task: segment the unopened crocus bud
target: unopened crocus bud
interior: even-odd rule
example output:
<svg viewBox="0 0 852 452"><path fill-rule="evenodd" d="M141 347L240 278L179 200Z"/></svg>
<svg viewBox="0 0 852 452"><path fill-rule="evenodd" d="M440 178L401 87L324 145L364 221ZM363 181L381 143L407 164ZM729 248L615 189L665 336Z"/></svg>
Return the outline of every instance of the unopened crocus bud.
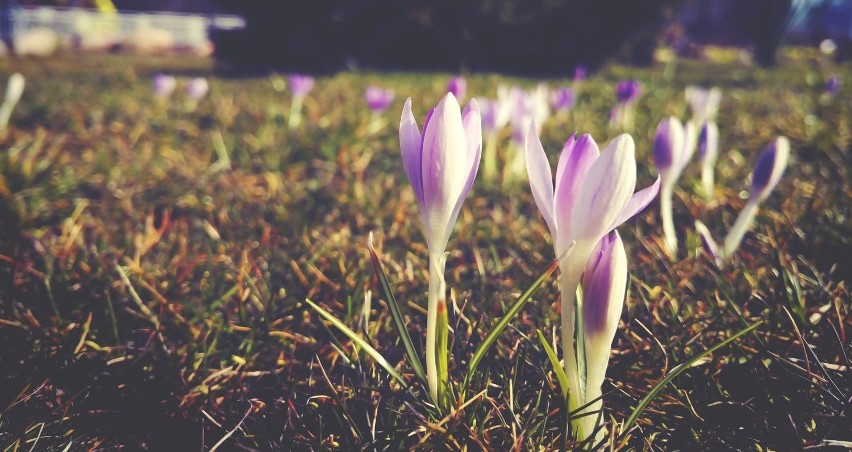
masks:
<svg viewBox="0 0 852 452"><path fill-rule="evenodd" d="M786 167L789 156L790 148L789 140L783 136L779 136L773 141L760 157L752 174L752 180L750 196L758 202L762 201L768 196L778 183Z"/></svg>
<svg viewBox="0 0 852 452"><path fill-rule="evenodd" d="M617 83L616 88L616 100L622 104L631 103L638 99L642 91L642 84L637 80L622 80Z"/></svg>
<svg viewBox="0 0 852 452"><path fill-rule="evenodd" d="M463 99L467 92L467 84L466 79L460 76L457 76L450 79L447 85L447 91L451 93L458 99Z"/></svg>
<svg viewBox="0 0 852 452"><path fill-rule="evenodd" d="M589 414L580 418L584 425L582 429L583 435L590 435L595 429L595 424L598 418L597 414L602 408L602 386L611 351L611 347L619 321L625 298L628 273L626 253L621 239L617 231L612 231L603 237L596 246L586 264L583 279L583 298L582 313L586 370L584 403L590 405L583 411ZM597 436L602 438L603 428Z"/></svg>
<svg viewBox="0 0 852 452"><path fill-rule="evenodd" d="M156 74L153 80L153 85L154 91L157 96L161 98L165 98L171 96L175 89L177 85L175 77L170 75L162 74Z"/></svg>
<svg viewBox="0 0 852 452"><path fill-rule="evenodd" d="M197 102L206 96L209 91L209 84L206 78L200 77L196 77L188 81L186 87L186 94L192 101Z"/></svg>
<svg viewBox="0 0 852 452"><path fill-rule="evenodd" d="M726 258L732 256L738 248L746 232L750 229L756 215L760 202L766 199L778 183L786 167L789 156L790 148L789 140L785 137L779 135L767 148L760 157L752 174L752 181L749 199L725 239L723 253Z"/></svg>
<svg viewBox="0 0 852 452"><path fill-rule="evenodd" d="M702 168L701 170L702 184L705 195L708 199L712 197L714 186L714 169L718 154L718 147L719 133L718 128L715 122L709 121L702 126L698 141L698 153L701 163Z"/></svg>
<svg viewBox="0 0 852 452"><path fill-rule="evenodd" d="M293 74L289 76L290 87L294 96L304 96L308 94L313 87L315 83L315 79L311 76L299 74Z"/></svg>
<svg viewBox="0 0 852 452"><path fill-rule="evenodd" d="M551 95L551 105L554 110L561 111L570 110L573 108L576 98L575 91L571 88L562 87L555 90Z"/></svg>
<svg viewBox="0 0 852 452"><path fill-rule="evenodd" d="M665 245L667 253L672 257L676 256L677 246L677 239L673 221L672 200L674 186L684 166L686 147L686 139L682 123L676 117L670 117L662 120L657 127L653 151L654 162L662 180L661 184L660 203Z"/></svg>
<svg viewBox="0 0 852 452"><path fill-rule="evenodd" d="M380 87L370 85L365 90L365 98L369 109L376 114L384 112L391 104L395 96L393 91L389 89L385 89Z"/></svg>

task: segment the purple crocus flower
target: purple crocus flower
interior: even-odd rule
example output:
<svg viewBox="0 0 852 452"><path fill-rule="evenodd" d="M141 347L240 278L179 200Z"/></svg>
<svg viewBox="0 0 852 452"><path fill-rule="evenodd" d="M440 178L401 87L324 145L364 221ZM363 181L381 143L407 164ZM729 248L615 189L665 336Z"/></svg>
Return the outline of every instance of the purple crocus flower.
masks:
<svg viewBox="0 0 852 452"><path fill-rule="evenodd" d="M574 74L574 81L577 82L581 82L585 80L587 76L587 70L585 66L583 65L579 65L575 67Z"/></svg>
<svg viewBox="0 0 852 452"><path fill-rule="evenodd" d="M365 88L365 97L368 108L376 114L384 112L391 104L395 96L394 91L387 89L372 85Z"/></svg>
<svg viewBox="0 0 852 452"><path fill-rule="evenodd" d="M303 96L307 95L314 86L315 80L313 77L307 75L297 74L292 74L289 78L290 85L292 92L294 96Z"/></svg>
<svg viewBox="0 0 852 452"><path fill-rule="evenodd" d="M400 124L400 145L404 168L413 189L422 218L430 260L430 278L427 313L426 340L427 382L432 399L437 403L444 403L448 374L445 366L448 350L438 350L439 345L447 343L447 322L446 287L443 274L446 262L445 252L449 238L463 203L474 181L480 162L482 144L480 111L476 101L472 100L462 113L454 94L448 93L426 117L422 135L411 110L411 99L406 100ZM444 337L438 338L438 329Z"/></svg>
<svg viewBox="0 0 852 452"><path fill-rule="evenodd" d="M624 303L628 277L627 256L621 239L617 231L611 231L600 240L586 263L583 278L583 297L582 312L584 340L584 353L586 365L584 404L590 404L586 411L590 413L598 413L602 407L602 386L609 360L611 348ZM581 431L588 436L595 431L596 415L592 414L579 418L584 425ZM598 436L603 437L603 430Z"/></svg>
<svg viewBox="0 0 852 452"><path fill-rule="evenodd" d="M209 83L205 78L201 77L196 77L188 81L186 87L186 94L191 100L196 102L200 100L206 96L209 91Z"/></svg>
<svg viewBox="0 0 852 452"><path fill-rule="evenodd" d="M637 100L642 91L642 84L637 80L622 80L617 83L616 88L616 98L619 103L624 104L631 103Z"/></svg>
<svg viewBox="0 0 852 452"><path fill-rule="evenodd" d="M662 180L660 198L661 215L662 219L664 236L664 244L669 255L675 257L677 250L677 239L673 221L672 204L673 189L688 159L687 152L687 145L684 127L676 117L669 117L662 120L657 127L653 150L653 160Z"/></svg>
<svg viewBox="0 0 852 452"><path fill-rule="evenodd" d="M450 79L447 86L447 91L451 93L458 99L462 99L465 97L467 90L467 84L466 79L460 76L457 76Z"/></svg>
<svg viewBox="0 0 852 452"><path fill-rule="evenodd" d="M745 234L750 228L756 216L759 204L768 197L780 180L787 165L790 151L790 143L786 137L779 136L770 144L760 157L752 174L752 180L749 199L725 239L723 253L726 258L732 256L738 248Z"/></svg>
<svg viewBox="0 0 852 452"><path fill-rule="evenodd" d="M571 110L573 107L576 99L576 95L574 89L565 87L559 88L552 92L551 97L551 105L554 110L560 111L560 110L564 111Z"/></svg>
<svg viewBox="0 0 852 452"><path fill-rule="evenodd" d="M163 98L169 97L174 91L177 85L175 77L170 75L160 74L156 74L153 79L153 85L154 91L156 96Z"/></svg>
<svg viewBox="0 0 852 452"><path fill-rule="evenodd" d="M839 74L833 74L826 79L825 86L825 92L832 96L837 94L840 90L842 85L842 80Z"/></svg>

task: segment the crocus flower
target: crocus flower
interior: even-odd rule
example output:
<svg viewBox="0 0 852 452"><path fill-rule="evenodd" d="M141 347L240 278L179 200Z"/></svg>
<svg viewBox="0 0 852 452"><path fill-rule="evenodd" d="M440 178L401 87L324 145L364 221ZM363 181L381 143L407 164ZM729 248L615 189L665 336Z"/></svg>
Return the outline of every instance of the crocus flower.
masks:
<svg viewBox="0 0 852 452"><path fill-rule="evenodd" d="M4 99L2 105L0 105L0 131L4 130L7 128L12 112L22 96L25 86L25 77L19 73L13 73L8 80Z"/></svg>
<svg viewBox="0 0 852 452"><path fill-rule="evenodd" d="M487 180L492 181L497 178L498 170L498 158L497 147L499 136L501 132L509 122L512 112L512 105L509 88L501 85L497 90L497 98L493 100L483 99L477 99L481 110L484 146L482 161L483 159L483 177Z"/></svg>
<svg viewBox="0 0 852 452"><path fill-rule="evenodd" d="M584 340L584 355L586 361L584 383L581 387L586 389L583 398L583 405L590 404L585 410L588 414L578 419L583 423L582 432L589 436L595 429L598 413L602 407L602 386L609 360L611 348L624 302L628 276L627 257L622 241L617 231L612 231L603 237L592 252L586 264L583 279L582 321ZM596 437L602 438L605 432L601 429Z"/></svg>
<svg viewBox="0 0 852 452"><path fill-rule="evenodd" d="M555 187L550 167L534 123L530 123L525 141L525 152L529 181L535 201L551 233L556 255L562 257L573 243L574 249L560 262L561 282L561 329L565 371L569 381L569 406L572 411L583 405L577 355L574 345L575 335L575 311L582 308L581 303L577 303L576 294L585 265L603 237L647 206L658 192L660 185L659 179L651 186L635 193L636 169L634 142L628 133L618 136L601 153L591 135L571 136L565 144L557 166Z"/></svg>
<svg viewBox="0 0 852 452"><path fill-rule="evenodd" d="M157 96L161 98L166 98L170 96L174 91L177 85L175 77L173 76L162 74L156 74L153 79L153 83L154 91Z"/></svg>
<svg viewBox="0 0 852 452"><path fill-rule="evenodd" d="M511 156L507 161L504 168L503 183L507 184L524 177L525 168L524 145L527 129L531 120L535 125L537 135L541 133L542 127L551 114L550 105L548 101L549 93L548 87L544 84L539 84L534 90L525 91L519 87L512 88L510 94L512 105L513 103L511 118L513 150L509 152Z"/></svg>
<svg viewBox="0 0 852 452"><path fill-rule="evenodd" d="M714 169L718 155L718 148L719 132L716 123L712 121L704 122L698 140L698 153L701 163L701 174L703 190L708 199L712 198L714 186Z"/></svg>
<svg viewBox="0 0 852 452"><path fill-rule="evenodd" d="M570 110L573 108L576 98L574 89L562 87L557 89L551 94L550 103L553 109L559 111L565 111Z"/></svg>
<svg viewBox="0 0 852 452"><path fill-rule="evenodd" d="M400 145L404 168L413 189L421 215L429 253L430 269L430 282L428 295L426 353L427 377L430 394L436 403L445 405L447 392L447 323L446 286L444 280L445 252L449 238L463 203L475 179L481 156L481 115L476 101L472 99L462 114L455 96L449 92L425 118L422 136L411 110L411 99L406 100L400 124Z"/></svg>
<svg viewBox="0 0 852 452"><path fill-rule="evenodd" d="M752 174L752 181L749 199L725 239L723 251L725 258L730 257L738 248L745 234L750 228L756 215L759 204L766 199L778 183L787 165L790 149L789 139L780 135L767 148L760 157Z"/></svg>
<svg viewBox="0 0 852 452"><path fill-rule="evenodd" d="M677 239L673 222L672 203L673 190L676 182L679 177L686 162L686 152L684 128L680 121L675 117L669 117L662 120L658 125L654 142L653 155L654 162L662 180L660 198L661 216L663 224L664 242L667 251L670 256L675 257L677 249Z"/></svg>
<svg viewBox="0 0 852 452"><path fill-rule="evenodd" d="M385 89L380 87L371 85L365 89L365 98L369 109L375 114L379 114L385 111L391 104L395 96L393 91L389 89Z"/></svg>
<svg viewBox="0 0 852 452"><path fill-rule="evenodd" d="M829 96L833 96L837 94L841 89L842 83L841 77L837 74L833 74L827 78L824 87L825 91Z"/></svg>
<svg viewBox="0 0 852 452"><path fill-rule="evenodd" d="M698 124L702 124L707 121L715 120L721 100L721 90L716 87L709 89L693 86L688 86L685 90L685 97L691 108L693 117L692 120Z"/></svg>
<svg viewBox="0 0 852 452"><path fill-rule="evenodd" d="M313 77L307 75L295 74L291 74L289 80L290 87L292 92L292 96L290 114L288 121L288 125L292 129L296 128L301 123L302 113L302 107L305 97L310 91L314 85L315 81Z"/></svg>
<svg viewBox="0 0 852 452"><path fill-rule="evenodd" d="M617 83L616 88L616 105L611 109L610 125L614 127L619 127L623 130L632 130L634 121L634 105L642 93L642 84L637 80L622 80Z"/></svg>
<svg viewBox="0 0 852 452"><path fill-rule="evenodd" d="M576 82L581 82L585 80L587 76L587 71L586 67L582 65L579 65L575 67L573 80Z"/></svg>
<svg viewBox="0 0 852 452"><path fill-rule="evenodd" d="M186 93L189 99L195 102L199 101L206 96L209 91L209 83L205 78L201 77L197 77L189 80L186 85Z"/></svg>
<svg viewBox="0 0 852 452"><path fill-rule="evenodd" d="M450 79L447 85L447 91L451 93L458 99L463 99L467 92L467 84L466 79L460 76L457 76Z"/></svg>

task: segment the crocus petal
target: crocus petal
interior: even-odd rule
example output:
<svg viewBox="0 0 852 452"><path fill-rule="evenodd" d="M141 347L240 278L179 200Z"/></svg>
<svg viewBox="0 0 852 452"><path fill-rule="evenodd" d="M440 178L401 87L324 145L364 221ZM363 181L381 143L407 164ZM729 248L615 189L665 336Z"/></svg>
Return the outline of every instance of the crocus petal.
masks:
<svg viewBox="0 0 852 452"><path fill-rule="evenodd" d="M790 149L789 141L785 136L780 136L775 139L763 153L759 159L753 172L752 178L751 195L759 201L765 199L778 183L787 165Z"/></svg>
<svg viewBox="0 0 852 452"><path fill-rule="evenodd" d="M698 131L695 123L691 121L688 121L684 126L684 136L683 149L679 161L675 164L680 172L686 165L692 157L696 150L698 137Z"/></svg>
<svg viewBox="0 0 852 452"><path fill-rule="evenodd" d="M446 231L457 200L467 180L469 168L467 142L458 103L452 93L448 93L440 102L429 120L423 134L422 167L423 203L425 207L423 214L427 232L427 241L432 252L442 252L448 238Z"/></svg>
<svg viewBox="0 0 852 452"><path fill-rule="evenodd" d="M579 196L576 198L569 221L571 234L577 240L591 241L596 242L609 231L632 196L636 181L635 145L629 134L622 134L611 142L589 169Z"/></svg>
<svg viewBox="0 0 852 452"><path fill-rule="evenodd" d="M549 163L542 145L536 131L536 126L533 119L529 125L525 140L525 156L529 181L534 199L550 231L551 235L555 240L557 233L556 225L554 219L554 205L553 201L554 193L552 175Z"/></svg>
<svg viewBox="0 0 852 452"><path fill-rule="evenodd" d="M566 239L570 232L568 228L576 200L587 181L587 175L590 169L600 156L599 148L591 135L585 134L578 137L574 136L570 137L562 151L557 167L554 199L556 228L560 231L558 235L563 238L566 245L570 240Z"/></svg>
<svg viewBox="0 0 852 452"><path fill-rule="evenodd" d="M622 308L626 279L620 276L627 274L626 256L621 239L616 231L612 231L603 237L596 246L587 263L584 274L583 295L583 309L584 329L589 337L599 335L610 330L614 332Z"/></svg>
<svg viewBox="0 0 852 452"><path fill-rule="evenodd" d="M410 182L421 211L424 209L423 198L422 175L421 167L422 163L421 155L422 137L414 116L411 110L411 100L409 97L405 103L400 123L399 134L401 152L405 172Z"/></svg>
<svg viewBox="0 0 852 452"><path fill-rule="evenodd" d="M684 137L684 131L682 123L675 117L671 116L662 120L657 127L653 149L653 157L655 165L660 173L670 169L680 160L680 156L683 149Z"/></svg>
<svg viewBox="0 0 852 452"><path fill-rule="evenodd" d="M457 198L456 203L451 214L446 235L449 236L457 218L464 200L468 194L477 174L481 157L482 143L481 114L476 99L472 99L464 111L462 119L465 134L467 149L467 165L465 166L467 173L467 178L463 187Z"/></svg>
<svg viewBox="0 0 852 452"><path fill-rule="evenodd" d="M652 185L633 194L629 201L611 227L613 229L622 224L637 214L650 204L651 201L656 197L659 192L661 182L661 178L659 176Z"/></svg>

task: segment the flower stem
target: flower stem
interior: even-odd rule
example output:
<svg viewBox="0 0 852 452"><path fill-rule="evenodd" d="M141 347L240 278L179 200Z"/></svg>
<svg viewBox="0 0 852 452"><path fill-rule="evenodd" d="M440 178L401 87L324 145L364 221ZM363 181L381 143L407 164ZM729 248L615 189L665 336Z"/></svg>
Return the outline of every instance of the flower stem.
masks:
<svg viewBox="0 0 852 452"><path fill-rule="evenodd" d="M295 129L300 125L302 117L302 107L304 98L300 95L294 95L291 102L290 114L288 120L288 127L291 129Z"/></svg>
<svg viewBox="0 0 852 452"><path fill-rule="evenodd" d="M569 411L573 411L583 405L584 398L581 389L577 355L575 348L575 323L577 308L577 299L576 294L583 268L576 268L568 262L560 266L561 278L561 327L564 368L569 384L569 398L568 403ZM577 438L583 438L580 419L574 419L572 423L574 432Z"/></svg>
<svg viewBox="0 0 852 452"><path fill-rule="evenodd" d="M486 136L485 147L483 154L483 177L489 181L495 181L498 173L497 139L497 133L490 133Z"/></svg>
<svg viewBox="0 0 852 452"><path fill-rule="evenodd" d="M429 286L428 297L426 339L426 352L427 380L431 397L439 407L444 408L448 379L448 316L446 302L446 286L444 275L446 260L442 254L430 254Z"/></svg>
<svg viewBox="0 0 852 452"><path fill-rule="evenodd" d="M672 183L664 183L661 188L660 193L660 199L661 215L663 224L664 240L666 251L670 258L674 259L677 254L678 243L673 221L672 203L673 187Z"/></svg>
<svg viewBox="0 0 852 452"><path fill-rule="evenodd" d="M709 200L713 200L714 182L714 167L713 163L706 162L702 166L701 178L705 199Z"/></svg>
<svg viewBox="0 0 852 452"><path fill-rule="evenodd" d="M749 199L725 239L723 252L726 259L736 252L746 232L750 229L758 209L758 202L753 199Z"/></svg>

